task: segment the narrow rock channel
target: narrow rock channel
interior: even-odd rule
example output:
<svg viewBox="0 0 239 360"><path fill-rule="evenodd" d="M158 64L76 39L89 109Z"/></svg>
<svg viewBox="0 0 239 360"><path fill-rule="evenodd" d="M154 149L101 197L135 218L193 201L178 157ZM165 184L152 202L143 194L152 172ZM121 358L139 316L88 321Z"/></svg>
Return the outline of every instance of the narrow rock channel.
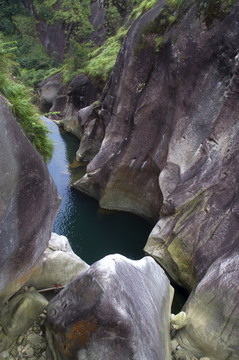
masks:
<svg viewBox="0 0 239 360"><path fill-rule="evenodd" d="M71 134L67 133L56 125L53 121L45 118L45 121L51 133L50 135L54 143L55 147L52 159L48 164L49 171L57 187L59 193L62 198L62 204L54 223L53 228L53 232L67 237L72 247L73 251L85 261L90 264L111 253L119 253L133 259L139 259L144 256L143 249L153 225L147 222L143 219L128 213L104 211L100 209L97 201L71 188L70 184L85 174L85 167L79 167L75 168L70 166L75 160L75 153L79 146L79 140Z"/></svg>

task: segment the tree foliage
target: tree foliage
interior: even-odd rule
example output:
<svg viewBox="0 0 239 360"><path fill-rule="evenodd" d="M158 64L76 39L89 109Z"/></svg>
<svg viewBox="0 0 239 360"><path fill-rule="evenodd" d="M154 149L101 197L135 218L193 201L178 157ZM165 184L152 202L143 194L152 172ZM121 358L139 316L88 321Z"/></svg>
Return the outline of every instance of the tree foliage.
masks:
<svg viewBox="0 0 239 360"><path fill-rule="evenodd" d="M16 42L5 42L0 39L0 90L9 101L9 105L13 114L16 118L34 147L41 154L46 162L51 156L53 148L53 144L47 135L48 131L47 127L40 121L40 117L38 111L31 102L32 97L30 91L27 87L16 80L12 75L18 65L14 62L15 58Z"/></svg>

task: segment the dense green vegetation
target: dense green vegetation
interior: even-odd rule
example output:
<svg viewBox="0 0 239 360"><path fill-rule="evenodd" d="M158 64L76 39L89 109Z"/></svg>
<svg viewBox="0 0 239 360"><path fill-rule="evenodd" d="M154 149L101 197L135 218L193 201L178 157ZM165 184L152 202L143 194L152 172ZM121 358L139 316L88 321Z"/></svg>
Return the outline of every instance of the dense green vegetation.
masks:
<svg viewBox="0 0 239 360"><path fill-rule="evenodd" d="M0 9L7 19L7 24L0 29L8 36L6 40L16 40L16 55L21 66L18 78L26 84L30 86L34 86L48 76L58 71L62 71L64 81L68 82L76 75L80 72L84 72L94 81L104 83L107 79L114 66L117 55L124 37L130 25L126 20L136 18L156 4L159 0L104 0L104 6L106 9L106 17L104 26L106 30L106 38L104 44L99 48L91 41L89 41L89 37L93 31L93 27L89 20L91 13L91 0L64 0L60 2L57 0L31 0L36 14L35 19L31 16L28 10L24 8L20 0L16 1L15 5L8 5L8 0L0 0ZM65 56L62 64L58 64L52 55L50 59L42 45L37 41L36 24L37 21L44 21L50 25L54 25L55 21L60 21L67 32L68 41L65 51Z"/></svg>
<svg viewBox="0 0 239 360"><path fill-rule="evenodd" d="M68 82L79 73L86 73L93 82L104 85L113 68L123 39L134 19L155 6L158 0L104 0L103 4L106 11L105 23L100 25L105 31L102 40L102 44L99 48L90 38L94 30L90 22L91 10L91 3L97 0L31 0L34 11L34 17L23 5L21 0L10 1L6 0L0 0L0 32L1 36L0 43L1 57L0 82L0 89L11 102L12 110L19 120L29 138L37 149L43 154L45 159L49 156L51 147L46 135L46 130L37 119L36 110L31 107L30 102L31 94L23 84L32 88L47 77L61 70L64 82ZM154 37L156 51L159 51L164 42L164 34L180 17L180 13L184 0L167 0L166 5L162 10L160 16L148 27L143 30L144 34L151 33ZM57 63L57 54L47 54L45 49L40 42L37 27L42 23L53 26L57 20L65 31L66 38L65 55L62 63ZM229 12L234 0L195 0L198 16L202 17L209 28L215 19L221 19ZM143 39L138 48L146 46ZM15 55L14 63L11 59Z"/></svg>
<svg viewBox="0 0 239 360"><path fill-rule="evenodd" d="M6 0L0 0L0 30L5 34L5 41L16 40L16 55L21 66L18 78L29 86L34 86L49 75L57 71L63 71L63 80L68 83L72 78L80 72L86 72L92 80L104 83L108 77L113 67L123 38L133 20L156 5L159 0L104 0L103 4L106 10L106 15L104 27L106 31L104 42L100 48L89 39L94 30L90 22L91 10L91 4L95 0L32 0L35 16L33 17L23 5L21 0L17 0L13 3ZM35 24L44 21L49 25L53 25L58 20L66 30L67 42L65 49L65 56L62 64L58 64L53 53L50 58L43 47L39 42ZM215 18L221 18L227 14L234 0L196 0L198 15L203 17L207 26L210 26ZM163 43L162 35L167 27L174 23L178 15L174 13L184 0L168 0L166 5L161 23L162 28L155 40L155 45L158 50Z"/></svg>
<svg viewBox="0 0 239 360"><path fill-rule="evenodd" d="M34 20L27 9L23 5L21 0L17 0L13 2L10 2L6 0L0 0L0 30L5 42L15 41L16 44L14 52L17 60L20 65L18 74L17 75L19 79L29 86L34 86L50 73L48 72L56 65L55 61L49 58L42 44L36 41L38 36L36 32Z"/></svg>
<svg viewBox="0 0 239 360"><path fill-rule="evenodd" d="M48 131L47 127L40 121L40 117L38 112L31 101L32 96L28 88L14 79L13 74L17 71L18 65L14 62L15 42L5 43L0 38L0 91L9 101L8 105L9 105L14 115L23 129L25 133L37 151L41 154L46 162L51 156L53 148L53 144L47 135Z"/></svg>
<svg viewBox="0 0 239 360"><path fill-rule="evenodd" d="M222 20L230 11L233 4L235 0L196 0L197 10L198 16L203 18L206 25L209 29L212 25L214 20L217 19Z"/></svg>

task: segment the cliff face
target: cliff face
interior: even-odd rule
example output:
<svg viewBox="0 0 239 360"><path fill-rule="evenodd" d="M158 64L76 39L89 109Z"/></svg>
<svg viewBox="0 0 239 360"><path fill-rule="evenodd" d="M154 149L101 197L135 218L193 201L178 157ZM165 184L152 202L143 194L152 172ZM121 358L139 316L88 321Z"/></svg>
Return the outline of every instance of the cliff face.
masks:
<svg viewBox="0 0 239 360"><path fill-rule="evenodd" d="M94 121L104 131L103 140L96 155L88 165L85 177L78 181L74 186L99 200L101 207L129 211L153 220L159 219L144 250L157 259L175 281L190 291L194 289L186 306L188 326L177 335L181 345L196 357L208 356L212 359L236 359L238 355L238 343L235 336L238 332L238 295L231 290L237 278L239 244L238 239L238 195L239 175L237 162L238 152L239 74L238 51L238 35L239 7L236 1L232 7L225 1L216 6L213 2L206 3L203 11L198 2L185 1L171 13L162 0L156 6L138 19L127 34L106 90L103 95L100 109L92 114L84 124L85 129ZM94 142L94 134L85 131L84 144ZM212 326L208 328L208 319L213 319ZM228 270L232 276L228 282Z"/></svg>
<svg viewBox="0 0 239 360"><path fill-rule="evenodd" d="M34 6L34 2L30 0L22 0L23 5L28 9L36 21L35 25L38 36L40 41L44 46L47 52L50 57L55 59L58 63L62 63L63 59L65 53L71 52L71 45L69 41L71 35L75 27L83 26L81 25L82 19L79 19L79 24L66 21L56 21L50 22L40 16L42 14L38 14ZM93 41L98 45L102 44L102 40L104 40L106 31L103 25L105 20L105 10L98 1L94 1L91 5L91 16L89 20L92 25L92 33L87 37L87 41ZM49 8L55 15L60 9L62 1L57 1L53 8ZM48 18L47 14L44 15ZM70 10L69 8L66 9Z"/></svg>
<svg viewBox="0 0 239 360"><path fill-rule="evenodd" d="M1 132L0 136L1 150L1 167L0 190L1 197L0 218L0 240L1 244L0 263L0 304L7 300L27 281L41 257L47 246L51 232L52 224L60 203L55 186L42 159L34 149L23 133L4 101L0 97L0 114Z"/></svg>
<svg viewBox="0 0 239 360"><path fill-rule="evenodd" d="M154 8L138 19L128 33L120 52L106 91L103 96L101 109L96 117L101 128L106 130L98 155L89 163L86 177L75 186L99 199L102 207L131 211L147 218L158 219L162 204L189 170L193 169L198 160L202 161L203 143L208 138L216 118L224 102L223 97L228 88L234 69L237 44L237 29L231 21L237 16L235 11L221 21L216 19L209 30L197 13L197 9L188 3L189 9L175 9L176 24L163 33L164 39L160 46L156 45L162 31L162 23L168 21L162 9L165 4L161 0ZM89 133L89 142L94 142L94 135ZM164 211L168 206L165 201ZM88 122L92 121L92 116Z"/></svg>
<svg viewBox="0 0 239 360"><path fill-rule="evenodd" d="M106 92L103 99L102 108L99 113L99 126L106 129L104 138L99 152L87 167L87 176L74 186L92 195L99 200L102 207L131 211L146 218L157 219L159 215L159 210L162 203L162 195L158 183L159 172L165 161L168 152L163 143L167 142L167 133L162 138L162 128L169 128L168 123L172 120L164 118L165 109L164 104L160 104L154 91L153 84L159 81L158 76L161 77L163 87L166 79L163 70L160 75L156 69L154 73L154 65L156 54L155 48L148 44L140 50L141 33L145 26L156 18L162 9L163 3L160 2L155 8L144 15L131 29L126 37L118 58ZM91 134L89 141L93 140ZM168 91L165 85L165 92ZM142 195L139 197L139 190Z"/></svg>

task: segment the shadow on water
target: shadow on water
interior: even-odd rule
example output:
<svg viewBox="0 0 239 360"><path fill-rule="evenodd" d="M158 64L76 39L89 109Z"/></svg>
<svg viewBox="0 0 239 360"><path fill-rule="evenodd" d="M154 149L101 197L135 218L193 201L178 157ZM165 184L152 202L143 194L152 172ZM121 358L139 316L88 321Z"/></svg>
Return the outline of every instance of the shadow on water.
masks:
<svg viewBox="0 0 239 360"><path fill-rule="evenodd" d="M84 175L85 171L84 167L70 168L68 164L72 164L75 158L75 154L79 146L79 139L59 128L52 120L44 119L51 133L50 134L55 146L53 156L51 160L48 164L49 171L57 187L59 193L62 198L62 202L61 207L54 222L53 231L60 235L65 235L68 239L75 253L88 263L91 264L96 261L109 254L115 253L119 253L133 259L139 259L144 256L143 249L153 225L134 215L123 212L105 212L99 209L98 202L74 189L69 184Z"/></svg>

